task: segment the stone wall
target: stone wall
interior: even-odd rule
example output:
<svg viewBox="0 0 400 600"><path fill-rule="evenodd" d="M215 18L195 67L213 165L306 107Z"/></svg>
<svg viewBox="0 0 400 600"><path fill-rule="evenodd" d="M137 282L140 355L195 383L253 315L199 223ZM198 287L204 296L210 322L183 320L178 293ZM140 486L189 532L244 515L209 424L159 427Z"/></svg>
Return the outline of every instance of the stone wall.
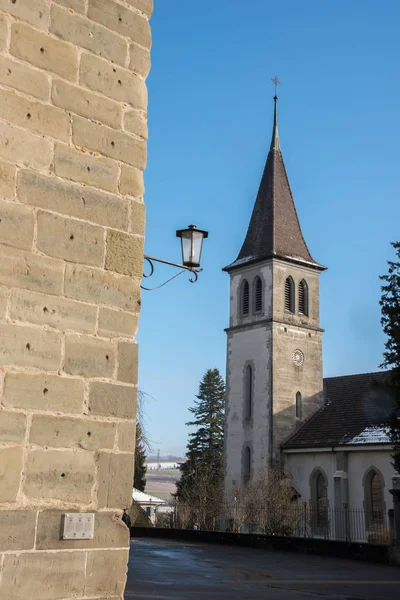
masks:
<svg viewBox="0 0 400 600"><path fill-rule="evenodd" d="M120 599L125 585L129 535L121 519L121 509L130 504L132 486L138 349L135 340L139 315L145 219L143 173L146 163L147 116L147 92L145 82L150 66L151 37L149 23L154 0L0 0L0 529L0 597L9 600ZM95 512L95 536L91 541L62 541L59 536L64 512Z"/></svg>

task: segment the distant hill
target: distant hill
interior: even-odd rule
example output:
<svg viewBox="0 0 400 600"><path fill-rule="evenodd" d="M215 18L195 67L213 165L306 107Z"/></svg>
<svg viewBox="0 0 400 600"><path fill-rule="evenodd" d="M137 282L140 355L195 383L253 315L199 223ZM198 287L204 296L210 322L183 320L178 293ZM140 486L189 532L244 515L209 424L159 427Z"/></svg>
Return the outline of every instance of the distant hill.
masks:
<svg viewBox="0 0 400 600"><path fill-rule="evenodd" d="M185 459L183 457L172 455L160 455L160 458L156 455L151 455L147 457L147 461L148 463L153 462L184 462Z"/></svg>

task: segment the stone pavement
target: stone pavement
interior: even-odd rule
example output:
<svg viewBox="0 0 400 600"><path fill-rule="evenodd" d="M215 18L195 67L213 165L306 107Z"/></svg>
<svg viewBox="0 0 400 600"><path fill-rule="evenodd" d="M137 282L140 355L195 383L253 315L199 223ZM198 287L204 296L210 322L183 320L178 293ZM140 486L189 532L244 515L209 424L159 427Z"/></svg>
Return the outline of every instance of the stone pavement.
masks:
<svg viewBox="0 0 400 600"><path fill-rule="evenodd" d="M328 600L400 600L400 568L348 560L282 552L276 552L239 547L189 543L165 540L132 539L128 578L125 599L150 600L198 600L230 599L253 600L263 599L274 600L299 600L303 599Z"/></svg>

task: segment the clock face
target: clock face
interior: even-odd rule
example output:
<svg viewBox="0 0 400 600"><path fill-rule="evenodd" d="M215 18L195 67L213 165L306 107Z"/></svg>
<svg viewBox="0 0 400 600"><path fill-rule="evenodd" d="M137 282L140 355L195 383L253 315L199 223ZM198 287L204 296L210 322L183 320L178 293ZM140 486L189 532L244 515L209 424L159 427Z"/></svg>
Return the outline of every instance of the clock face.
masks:
<svg viewBox="0 0 400 600"><path fill-rule="evenodd" d="M292 354L292 359L295 366L299 367L303 365L304 361L304 356L303 352L299 349L295 349Z"/></svg>

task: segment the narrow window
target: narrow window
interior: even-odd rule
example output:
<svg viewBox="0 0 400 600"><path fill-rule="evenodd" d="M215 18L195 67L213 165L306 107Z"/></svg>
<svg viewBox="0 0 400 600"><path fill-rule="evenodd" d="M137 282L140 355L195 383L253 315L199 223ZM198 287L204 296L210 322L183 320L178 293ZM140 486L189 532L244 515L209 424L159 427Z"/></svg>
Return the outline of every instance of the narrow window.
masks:
<svg viewBox="0 0 400 600"><path fill-rule="evenodd" d="M254 281L254 313L258 313L262 312L263 305L262 298L262 282L261 277L257 276Z"/></svg>
<svg viewBox="0 0 400 600"><path fill-rule="evenodd" d="M303 418L302 401L302 396L300 392L297 392L296 397L296 417L297 419L301 419Z"/></svg>
<svg viewBox="0 0 400 600"><path fill-rule="evenodd" d="M245 372L245 419L250 419L252 415L253 391L253 370L251 366L247 365Z"/></svg>
<svg viewBox="0 0 400 600"><path fill-rule="evenodd" d="M311 526L314 534L327 536L329 527L328 508L328 487L327 480L324 474L320 469L316 469L313 473L310 480L311 494Z"/></svg>
<svg viewBox="0 0 400 600"><path fill-rule="evenodd" d="M250 449L247 445L244 450L244 462L243 475L244 481L245 483L249 481L251 474L251 451Z"/></svg>
<svg viewBox="0 0 400 600"><path fill-rule="evenodd" d="M304 279L300 282L299 287L299 313L308 316L309 312L308 299L308 287L307 283Z"/></svg>
<svg viewBox="0 0 400 600"><path fill-rule="evenodd" d="M249 284L247 280L244 280L242 284L241 294L242 314L243 315L248 315L249 313L249 294L250 296L249 288Z"/></svg>
<svg viewBox="0 0 400 600"><path fill-rule="evenodd" d="M293 313L295 312L294 307L294 283L293 278L289 276L286 280L285 285L285 311Z"/></svg>
<svg viewBox="0 0 400 600"><path fill-rule="evenodd" d="M384 519L384 509L383 486L383 481L382 477L378 471L372 468L367 474L365 481L365 500L367 527L370 531L375 526L382 524Z"/></svg>

